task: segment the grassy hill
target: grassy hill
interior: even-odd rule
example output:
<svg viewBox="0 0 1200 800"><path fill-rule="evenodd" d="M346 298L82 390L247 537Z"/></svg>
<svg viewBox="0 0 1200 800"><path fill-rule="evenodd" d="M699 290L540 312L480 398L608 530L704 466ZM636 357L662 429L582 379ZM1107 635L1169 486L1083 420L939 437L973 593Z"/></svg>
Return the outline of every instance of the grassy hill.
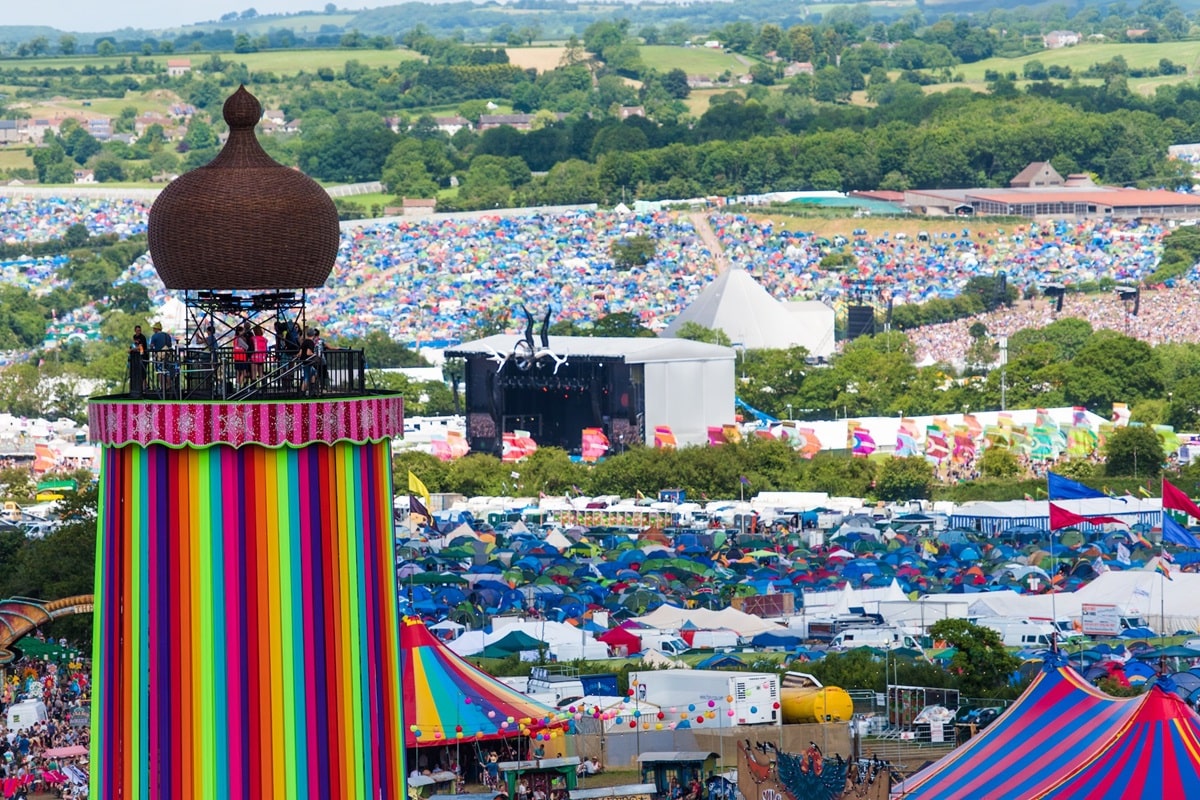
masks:
<svg viewBox="0 0 1200 800"><path fill-rule="evenodd" d="M1020 77L1025 64L1037 60L1047 67L1054 65L1070 67L1073 73L1080 73L1094 64L1106 62L1117 56L1123 57L1131 68L1145 68L1157 65L1164 58L1187 67L1188 75L1163 76L1162 81L1179 82L1200 73L1200 41L1175 41L1159 43L1098 43L1048 50L1018 58L992 58L970 64L964 64L954 68L955 73L962 73L967 82L982 82L988 70L1006 73L1013 70Z"/></svg>
<svg viewBox="0 0 1200 800"><path fill-rule="evenodd" d="M648 67L664 72L678 67L690 75L706 75L716 77L727 70L736 75L745 73L749 71L748 59L716 49L697 47L685 47L661 45L639 47L642 62Z"/></svg>

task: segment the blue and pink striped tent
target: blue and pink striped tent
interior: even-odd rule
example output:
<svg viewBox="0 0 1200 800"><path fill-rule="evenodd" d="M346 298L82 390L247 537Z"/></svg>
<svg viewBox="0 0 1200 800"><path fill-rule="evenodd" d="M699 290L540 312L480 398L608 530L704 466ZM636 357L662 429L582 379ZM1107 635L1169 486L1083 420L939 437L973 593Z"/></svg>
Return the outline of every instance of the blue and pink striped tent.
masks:
<svg viewBox="0 0 1200 800"><path fill-rule="evenodd" d="M1120 800L1151 797L1200 797L1200 717L1172 692L1157 685L1146 694L1135 698L1114 698L1098 690L1070 667L1048 663L1019 700L982 733L941 760L893 787L892 798L910 800L964 800L988 797L1009 800Z"/></svg>

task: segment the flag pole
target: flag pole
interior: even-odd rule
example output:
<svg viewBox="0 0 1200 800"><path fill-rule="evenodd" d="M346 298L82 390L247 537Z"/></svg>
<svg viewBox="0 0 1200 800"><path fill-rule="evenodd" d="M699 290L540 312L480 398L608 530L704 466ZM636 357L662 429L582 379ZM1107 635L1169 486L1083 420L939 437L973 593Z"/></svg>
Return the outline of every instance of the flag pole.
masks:
<svg viewBox="0 0 1200 800"><path fill-rule="evenodd" d="M1049 531L1051 568L1052 572L1049 577L1050 584L1049 588L1051 595L1052 616L1051 651L1054 655L1058 653L1058 630L1057 623L1055 581L1056 565L1054 553L1054 529L1052 523ZM1049 506L1050 501L1049 494L1049 470L1047 473L1047 501Z"/></svg>
<svg viewBox="0 0 1200 800"><path fill-rule="evenodd" d="M1167 578L1165 574L1160 573L1160 647L1165 646L1165 587Z"/></svg>

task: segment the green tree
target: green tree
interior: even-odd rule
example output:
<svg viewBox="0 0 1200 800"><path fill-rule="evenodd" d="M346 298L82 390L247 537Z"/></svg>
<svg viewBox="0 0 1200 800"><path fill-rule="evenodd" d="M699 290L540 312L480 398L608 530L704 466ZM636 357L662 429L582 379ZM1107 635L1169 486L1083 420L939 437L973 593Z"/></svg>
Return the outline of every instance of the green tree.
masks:
<svg viewBox="0 0 1200 800"><path fill-rule="evenodd" d="M96 181L101 183L108 182L119 182L125 180L125 173L124 169L119 161L113 158L103 158L95 162L94 167L94 174Z"/></svg>
<svg viewBox="0 0 1200 800"><path fill-rule="evenodd" d="M645 266L655 255L657 248L657 243L652 237L645 235L634 235L615 242L610 246L610 253L616 266L621 269L630 269L637 266Z"/></svg>
<svg viewBox="0 0 1200 800"><path fill-rule="evenodd" d="M723 330L708 328L696 322L689 321L682 324L674 334L678 338L731 347L732 343L729 337Z"/></svg>
<svg viewBox="0 0 1200 800"><path fill-rule="evenodd" d="M932 464L922 456L912 456L904 458L891 458L884 461L878 472L875 495L883 500L895 502L929 498L932 494L934 475Z"/></svg>
<svg viewBox="0 0 1200 800"><path fill-rule="evenodd" d="M1010 480L1018 477L1021 472L1021 467L1016 455L1006 448L998 447L991 447L985 450L978 463L981 476L985 478L995 479Z"/></svg>
<svg viewBox="0 0 1200 800"><path fill-rule="evenodd" d="M1157 433L1150 427L1142 425L1131 425L1113 430L1107 437L1104 448L1105 460L1105 474L1111 476L1131 476L1137 478L1157 478L1161 473L1165 456Z"/></svg>
<svg viewBox="0 0 1200 800"><path fill-rule="evenodd" d="M994 630L960 619L942 619L929 628L932 639L944 641L957 651L950 661L949 670L959 676L961 689L967 695L973 697L995 696L1004 692L1011 677L1020 665L1020 661L1005 649L999 634Z"/></svg>
<svg viewBox="0 0 1200 800"><path fill-rule="evenodd" d="M1135 403L1143 399L1160 396L1163 390L1161 362L1148 343L1110 331L1100 331L1091 336L1064 371L1066 400L1073 405L1082 405L1092 408L1107 409L1115 402Z"/></svg>
<svg viewBox="0 0 1200 800"><path fill-rule="evenodd" d="M381 369L411 367L425 367L430 366L429 362L416 351L393 339L382 329L374 328L361 338L348 337L335 339L332 343L338 348L359 349L364 350L364 356L369 367L373 369Z"/></svg>
<svg viewBox="0 0 1200 800"><path fill-rule="evenodd" d="M686 99L689 95L691 90L688 81L687 73L682 69L677 67L668 71L661 79L661 84L670 96L676 99Z"/></svg>
<svg viewBox="0 0 1200 800"><path fill-rule="evenodd" d="M520 471L520 465L511 467L493 456L472 453L452 463L447 480L449 490L471 496L487 495L498 496L514 493L516 480L511 477L510 471Z"/></svg>
<svg viewBox="0 0 1200 800"><path fill-rule="evenodd" d="M594 321L590 333L598 337L622 337L643 338L654 337L654 332L642 325L637 315L631 312L616 312L605 315Z"/></svg>
<svg viewBox="0 0 1200 800"><path fill-rule="evenodd" d="M552 446L539 449L527 459L518 465L520 494L527 496L536 496L539 492L549 495L561 496L573 487L586 482L588 467L572 461L566 451Z"/></svg>

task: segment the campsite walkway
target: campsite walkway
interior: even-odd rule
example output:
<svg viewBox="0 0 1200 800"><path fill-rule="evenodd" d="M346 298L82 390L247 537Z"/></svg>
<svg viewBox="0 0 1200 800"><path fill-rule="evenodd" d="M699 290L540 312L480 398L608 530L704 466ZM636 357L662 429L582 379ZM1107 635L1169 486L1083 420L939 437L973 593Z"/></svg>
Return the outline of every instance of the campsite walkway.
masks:
<svg viewBox="0 0 1200 800"><path fill-rule="evenodd" d="M723 245L711 226L706 212L690 212L688 216L704 244L710 251L717 265L718 274L727 270L731 265L725 253Z"/></svg>

